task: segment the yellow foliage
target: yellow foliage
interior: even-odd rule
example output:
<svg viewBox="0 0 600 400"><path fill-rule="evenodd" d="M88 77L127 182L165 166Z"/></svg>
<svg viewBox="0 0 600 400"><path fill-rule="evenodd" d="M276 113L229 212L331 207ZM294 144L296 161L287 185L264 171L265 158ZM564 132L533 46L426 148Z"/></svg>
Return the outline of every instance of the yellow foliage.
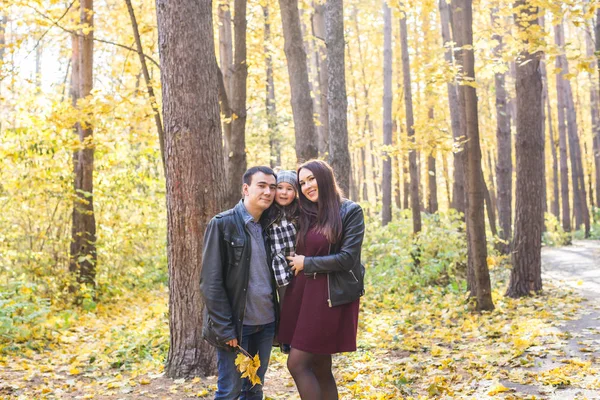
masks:
<svg viewBox="0 0 600 400"><path fill-rule="evenodd" d="M260 367L260 361L258 353L253 358L242 349L238 346L241 351L237 356L235 360L235 364L240 372L242 373L241 377L249 379L253 386L257 384L261 384L261 381L257 374Z"/></svg>

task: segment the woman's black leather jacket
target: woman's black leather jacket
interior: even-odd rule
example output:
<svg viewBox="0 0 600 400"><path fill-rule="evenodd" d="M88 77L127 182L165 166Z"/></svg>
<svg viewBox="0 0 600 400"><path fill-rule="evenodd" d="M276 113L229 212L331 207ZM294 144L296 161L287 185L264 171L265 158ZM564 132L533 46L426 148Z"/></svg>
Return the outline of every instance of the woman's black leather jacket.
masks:
<svg viewBox="0 0 600 400"><path fill-rule="evenodd" d="M305 257L304 262L304 273L308 276L314 276L319 273L326 273L328 278L328 302L330 307L346 304L354 301L364 294L364 279L365 269L361 262L361 250L365 228L363 211L359 205L349 200L343 200L340 209L343 230L341 240L336 243L331 244L329 255L325 256Z"/></svg>

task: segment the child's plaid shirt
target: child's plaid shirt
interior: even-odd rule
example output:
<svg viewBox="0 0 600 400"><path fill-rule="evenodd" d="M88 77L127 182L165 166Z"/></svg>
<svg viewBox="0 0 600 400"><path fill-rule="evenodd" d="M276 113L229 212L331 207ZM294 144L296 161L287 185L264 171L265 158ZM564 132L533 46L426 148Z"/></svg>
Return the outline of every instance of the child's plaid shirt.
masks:
<svg viewBox="0 0 600 400"><path fill-rule="evenodd" d="M288 285L293 277L293 273L288 265L286 257L295 254L295 248L297 228L294 224L284 217L278 221L269 226L268 231L271 243L272 265L277 285L279 287Z"/></svg>

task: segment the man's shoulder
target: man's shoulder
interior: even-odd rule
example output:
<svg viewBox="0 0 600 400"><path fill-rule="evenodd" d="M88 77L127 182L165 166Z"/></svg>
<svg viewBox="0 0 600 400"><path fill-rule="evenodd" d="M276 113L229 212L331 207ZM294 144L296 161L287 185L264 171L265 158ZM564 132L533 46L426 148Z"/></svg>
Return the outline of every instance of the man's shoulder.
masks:
<svg viewBox="0 0 600 400"><path fill-rule="evenodd" d="M226 219L234 216L235 213L235 209L233 208L228 210L227 210L215 215L214 219L220 220L225 218Z"/></svg>

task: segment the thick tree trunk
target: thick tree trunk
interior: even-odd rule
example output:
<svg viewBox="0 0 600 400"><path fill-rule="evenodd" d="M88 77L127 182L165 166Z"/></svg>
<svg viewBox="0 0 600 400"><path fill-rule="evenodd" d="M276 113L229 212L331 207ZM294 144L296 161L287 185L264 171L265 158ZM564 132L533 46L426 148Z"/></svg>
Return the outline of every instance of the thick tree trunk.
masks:
<svg viewBox="0 0 600 400"><path fill-rule="evenodd" d="M414 235L421 231L422 227L420 208L419 183L419 178L417 166L417 157L414 124L411 84L410 67L410 63L408 49L408 44L406 14L402 14L400 21L400 26L402 50L402 57L404 92L404 97L406 113L406 128L408 137L409 153L410 189L410 204L412 208L413 231Z"/></svg>
<svg viewBox="0 0 600 400"><path fill-rule="evenodd" d="M93 201L93 183L94 161L93 132L90 120L79 121L78 128L79 140L81 148L75 153L75 177L74 186L76 198L74 202L71 246L70 251L70 271L77 271L77 279L79 284L95 286L97 256L96 251L96 226ZM82 33L79 37L78 50L79 54L78 61L78 91L77 98L84 98L90 95L93 85L93 29L88 29L86 33ZM80 4L80 22L88 27L93 28L93 0L82 0Z"/></svg>
<svg viewBox="0 0 600 400"><path fill-rule="evenodd" d="M385 0L383 4L384 22L384 80L383 84L384 88L383 103L383 142L384 146L392 146L392 132L393 128L392 117L392 25L391 10ZM383 155L382 178L382 225L385 226L391 221L392 215L392 155L385 149Z"/></svg>
<svg viewBox="0 0 600 400"><path fill-rule="evenodd" d="M492 310L494 306L491 295L491 287L487 259L487 253L484 208L484 196L485 192L481 162L481 154L478 123L478 117L477 96L475 87L464 85L461 89L464 93L464 102L467 139L467 166L466 170L467 184L467 227L469 231L470 249L469 256L473 261L473 267L476 283L476 304L477 310ZM473 38L472 23L472 0L462 0L462 35L465 45L470 46L462 51L463 58L464 80L475 81L474 66Z"/></svg>
<svg viewBox="0 0 600 400"><path fill-rule="evenodd" d="M459 91L456 76L452 81L447 82L448 99L450 111L452 133L456 147L453 153L453 183L451 207L460 212L464 213L466 209L465 198L465 183L464 160L465 155L464 150L464 131L461 127L461 121L459 97ZM444 46L450 46L452 39L450 32L450 26L452 19L450 8L445 0L440 0L439 3L442 35ZM444 54L445 60L448 65L454 65L453 52L453 47L447 47ZM463 60L455 60L460 64ZM457 57L461 57L458 52ZM456 42L458 38L454 40ZM458 46L458 43L454 43Z"/></svg>
<svg viewBox="0 0 600 400"><path fill-rule="evenodd" d="M304 48L297 0L279 0L285 45L284 50L286 55L291 91L291 101L295 133L297 162L303 162L318 156L317 137L313 114L313 103L310 92L307 62L307 56Z"/></svg>
<svg viewBox="0 0 600 400"><path fill-rule="evenodd" d="M131 21L134 37L142 71L145 81L151 106L154 113L155 124L159 138L159 142L163 167L164 169L164 162L165 158L164 151L164 132L160 114L149 72L144 54L137 21L131 0L125 0L126 2Z"/></svg>
<svg viewBox="0 0 600 400"><path fill-rule="evenodd" d="M496 98L495 97L496 113L497 163L496 169L497 187L497 196L498 214L500 229L499 237L505 243L500 247L500 251L504 254L508 254L510 249L510 243L512 232L512 156L511 133L509 114L507 106L507 94L505 84L505 73L503 72L494 75ZM494 55L497 60L501 60L503 48L502 35L494 34L492 39L497 41L498 45L494 49ZM493 8L491 16L492 25L496 24L497 19L496 15L498 10Z"/></svg>
<svg viewBox="0 0 600 400"><path fill-rule="evenodd" d="M330 139L329 146L329 162L333 169L339 186L345 194L349 193L350 184L349 179L351 172L350 158L348 144L347 115L347 102L345 82L345 54L343 12L343 0L327 0L326 7L326 39L328 66L328 94Z"/></svg>
<svg viewBox="0 0 600 400"><path fill-rule="evenodd" d="M213 35L212 13L210 2L156 0L159 41L165 134L167 219L167 249L169 273L169 304L170 346L166 366L166 376L181 378L215 373L216 362L214 349L202 339L203 304L198 283L202 266L202 246L205 227L211 217L221 209L226 190L221 175L224 163L221 155L222 143L218 102L218 80Z"/></svg>
<svg viewBox="0 0 600 400"><path fill-rule="evenodd" d="M234 0L234 58L231 82L231 94L229 101L232 113L231 133L227 173L228 192L224 208L232 208L241 198L242 177L247 167L247 163L245 139L245 125L247 116L246 105L246 95L248 70L246 52L246 36L247 24L246 13L247 5L246 0Z"/></svg>
<svg viewBox="0 0 600 400"><path fill-rule="evenodd" d="M541 267L541 236L544 223L542 198L543 182L544 144L542 110L542 79L540 69L540 53L532 54L526 51L520 55L517 65L517 78L516 82L517 108L516 165L517 174L516 189L516 206L515 231L512 249L512 260L513 266L507 296L516 297L526 296L542 290ZM519 0L513 5L518 27L538 24L536 16L538 9L530 4L528 0Z"/></svg>
<svg viewBox="0 0 600 400"><path fill-rule="evenodd" d="M315 55L318 62L319 103L319 119L321 126L317 129L318 137L318 149L319 157L324 157L329 151L329 124L327 94L328 80L327 50L325 44L326 29L325 26L325 5L320 3L313 3L314 11L312 18L312 26L313 36L319 40L318 45L316 42Z"/></svg>
<svg viewBox="0 0 600 400"><path fill-rule="evenodd" d="M271 40L270 21L268 5L263 5L264 25L264 46L265 58L266 80L266 108L268 132L270 152L270 163L271 167L281 166L281 146L278 128L275 95L272 54L271 49L272 44Z"/></svg>

